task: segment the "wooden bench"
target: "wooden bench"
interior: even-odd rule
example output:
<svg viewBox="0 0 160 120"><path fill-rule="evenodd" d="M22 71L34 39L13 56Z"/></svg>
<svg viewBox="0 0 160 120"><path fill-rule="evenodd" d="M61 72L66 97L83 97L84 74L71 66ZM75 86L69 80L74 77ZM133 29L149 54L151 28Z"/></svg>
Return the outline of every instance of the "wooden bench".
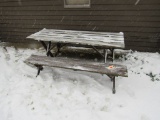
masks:
<svg viewBox="0 0 160 120"><path fill-rule="evenodd" d="M116 92L115 87L115 77L120 76L127 77L127 67L123 65L112 64L106 63L102 63L92 62L84 61L76 59L72 59L57 57L53 57L41 56L33 55L24 61L27 63L33 64L34 65L38 68L38 72L37 75L39 75L40 71L43 70L43 66L55 67L60 68L71 69L73 70L84 71L96 73L105 74L110 77L112 82L113 82L113 88L112 90L114 94Z"/></svg>

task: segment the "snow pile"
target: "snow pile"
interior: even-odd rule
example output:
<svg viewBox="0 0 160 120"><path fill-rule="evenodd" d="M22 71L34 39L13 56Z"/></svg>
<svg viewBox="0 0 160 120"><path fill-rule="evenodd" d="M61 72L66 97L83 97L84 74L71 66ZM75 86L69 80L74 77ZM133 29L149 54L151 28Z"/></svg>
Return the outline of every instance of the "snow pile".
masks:
<svg viewBox="0 0 160 120"><path fill-rule="evenodd" d="M159 93L160 89L160 54L156 53L142 53L138 52L130 53L114 62L115 63L123 64L128 66L128 78L120 77L116 78L116 94L112 94L112 83L106 75L77 71L67 70L63 69L51 68L46 67L36 79L37 69L24 63L23 61L32 54L44 54L44 51L41 49L16 49L13 47L7 47L5 48L1 46L0 49L0 67L1 65L0 74L0 120L107 120L105 119L114 120L160 120L160 113L159 115L160 108L160 97Z"/></svg>

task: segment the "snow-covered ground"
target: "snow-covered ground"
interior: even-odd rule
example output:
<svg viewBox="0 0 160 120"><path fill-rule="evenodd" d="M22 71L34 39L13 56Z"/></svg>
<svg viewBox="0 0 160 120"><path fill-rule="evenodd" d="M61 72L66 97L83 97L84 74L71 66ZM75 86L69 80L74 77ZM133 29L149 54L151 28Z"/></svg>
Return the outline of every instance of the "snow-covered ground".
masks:
<svg viewBox="0 0 160 120"><path fill-rule="evenodd" d="M24 49L20 48L16 49L13 47L6 47L0 46L0 116L0 120L160 120L160 53L148 53L136 52L130 53L123 57L116 60L114 63L117 63L127 65L129 78L120 77L116 78L116 94L112 94L112 83L106 75L103 75L92 73L76 71L62 69L52 68L45 68L37 78L36 77L37 69L28 65L24 63L24 60L32 54L44 54L44 49Z"/></svg>

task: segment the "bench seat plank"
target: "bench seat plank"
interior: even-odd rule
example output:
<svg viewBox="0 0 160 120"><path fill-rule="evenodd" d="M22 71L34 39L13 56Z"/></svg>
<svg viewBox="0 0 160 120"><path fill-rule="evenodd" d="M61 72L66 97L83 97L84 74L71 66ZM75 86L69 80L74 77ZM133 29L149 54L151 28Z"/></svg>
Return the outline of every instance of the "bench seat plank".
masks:
<svg viewBox="0 0 160 120"><path fill-rule="evenodd" d="M69 69L83 71L93 72L95 73L106 74L112 76L121 76L126 77L128 76L127 71L127 67L123 65L119 65L110 63L102 63L92 62L84 61L76 59L72 59L57 57L52 57L42 56L32 55L27 59L25 61L26 63L30 63L31 64L44 66L55 67Z"/></svg>
<svg viewBox="0 0 160 120"><path fill-rule="evenodd" d="M45 28L40 31L29 36L27 38L36 40L41 41L51 41L53 43L66 43L75 44L93 46L100 47L98 46L105 48L125 48L124 40L124 36L122 32L117 33L101 32L84 31L66 30L49 29L45 29Z"/></svg>

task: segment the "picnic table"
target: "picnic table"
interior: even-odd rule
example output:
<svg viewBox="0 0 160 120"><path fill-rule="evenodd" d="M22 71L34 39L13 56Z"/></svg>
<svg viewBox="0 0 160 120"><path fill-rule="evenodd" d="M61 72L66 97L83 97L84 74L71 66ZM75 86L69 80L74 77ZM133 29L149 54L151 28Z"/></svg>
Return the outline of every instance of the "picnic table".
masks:
<svg viewBox="0 0 160 120"><path fill-rule="evenodd" d="M66 30L49 29L45 29L44 27L44 29L29 36L27 38L39 41L43 46L46 50L47 56L52 56L50 57L56 56L60 53L60 49L64 46L68 45L75 46L89 47L92 48L103 57L104 57L104 61L106 62L107 56L108 55L107 50L110 50L111 52L112 59L113 61L115 57L114 53L114 49L124 49L125 47L124 40L124 36L122 32L117 33L105 32L100 32L84 31ZM50 51L57 46L57 51L54 56L53 53ZM96 49L99 48L100 48L104 50L104 51L105 52L101 53Z"/></svg>
<svg viewBox="0 0 160 120"><path fill-rule="evenodd" d="M43 66L54 67L68 69L91 72L103 74L105 74L110 78L113 83L113 85L112 92L115 93L115 77L120 76L127 77L127 67L123 65L119 65L111 63L106 63L107 56L107 52L108 48L111 51L112 61L114 60L114 49L121 48L121 49L125 48L124 41L124 37L122 32L118 33L99 32L83 31L64 30L50 29L45 29L44 27L44 29L29 36L27 38L39 41L43 46L46 50L46 52L47 56L42 56L32 55L24 62L29 63L35 65L38 69L37 77L43 69ZM60 49L64 46L66 46L66 45L87 47L91 47L92 48L104 58L105 63L93 63L77 59L68 59L60 57L55 57L60 53ZM54 56L51 50L56 47L57 47L57 51ZM100 48L104 50L103 54L101 53L96 49ZM52 57L47 57L50 56Z"/></svg>

